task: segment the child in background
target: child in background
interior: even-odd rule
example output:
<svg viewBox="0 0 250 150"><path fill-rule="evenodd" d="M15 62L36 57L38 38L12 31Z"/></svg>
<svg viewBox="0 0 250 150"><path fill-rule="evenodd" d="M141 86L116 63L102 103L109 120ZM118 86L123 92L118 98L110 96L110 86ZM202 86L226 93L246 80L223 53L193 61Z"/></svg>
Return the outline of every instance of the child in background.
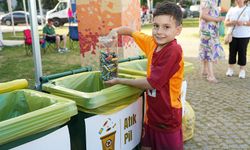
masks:
<svg viewBox="0 0 250 150"><path fill-rule="evenodd" d="M74 18L73 13L71 9L72 8L68 8L68 18L69 24L70 24L74 22Z"/></svg>
<svg viewBox="0 0 250 150"><path fill-rule="evenodd" d="M181 88L183 77L184 65L182 49L175 38L177 36L181 33L182 27L182 11L176 4L165 1L158 4L153 14L153 23L152 36L136 31L134 29L127 27L120 27L112 30L108 36L117 37L117 34L131 36L144 52L148 59L147 70L147 78L133 79L117 78L104 82L107 84L113 85L118 84L124 84L147 90L147 107L142 139L142 150L183 150L182 123L182 108L180 96L181 96Z"/></svg>

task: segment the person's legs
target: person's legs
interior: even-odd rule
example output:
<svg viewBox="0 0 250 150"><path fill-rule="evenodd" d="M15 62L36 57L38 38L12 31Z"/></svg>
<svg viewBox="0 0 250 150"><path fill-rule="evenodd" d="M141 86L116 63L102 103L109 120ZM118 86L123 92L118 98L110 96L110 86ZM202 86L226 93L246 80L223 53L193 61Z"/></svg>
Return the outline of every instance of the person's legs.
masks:
<svg viewBox="0 0 250 150"><path fill-rule="evenodd" d="M63 35L63 41L64 47L62 48L66 49L66 45L67 41L66 35Z"/></svg>
<svg viewBox="0 0 250 150"><path fill-rule="evenodd" d="M236 63L237 47L237 39L235 38L234 37L231 43L229 43L229 52L228 67L228 71L227 69L226 75L230 77L233 76L234 73L233 68L234 64Z"/></svg>
<svg viewBox="0 0 250 150"><path fill-rule="evenodd" d="M207 77L208 73L208 62L205 60L203 60L202 63L203 64L202 69L202 76Z"/></svg>
<svg viewBox="0 0 250 150"><path fill-rule="evenodd" d="M60 49L60 36L57 35L56 38L56 43L57 49Z"/></svg>
<svg viewBox="0 0 250 150"><path fill-rule="evenodd" d="M66 35L60 35L59 37L60 41L63 41L63 48L60 49L63 51L68 51L68 49L66 47L67 42L67 38Z"/></svg>
<svg viewBox="0 0 250 150"><path fill-rule="evenodd" d="M249 40L249 38L240 38L242 39L237 39L239 40L238 42L242 44L238 44L238 64L240 67L239 78L245 78L245 69L246 61L247 47Z"/></svg>
<svg viewBox="0 0 250 150"><path fill-rule="evenodd" d="M208 61L208 73L207 80L212 83L217 83L218 82L216 78L215 77L213 69L213 62L212 61Z"/></svg>
<svg viewBox="0 0 250 150"><path fill-rule="evenodd" d="M147 125L145 125L144 128L145 133L142 137L142 150L183 150L183 140L182 129L180 129L174 132L164 132L158 131L153 129Z"/></svg>

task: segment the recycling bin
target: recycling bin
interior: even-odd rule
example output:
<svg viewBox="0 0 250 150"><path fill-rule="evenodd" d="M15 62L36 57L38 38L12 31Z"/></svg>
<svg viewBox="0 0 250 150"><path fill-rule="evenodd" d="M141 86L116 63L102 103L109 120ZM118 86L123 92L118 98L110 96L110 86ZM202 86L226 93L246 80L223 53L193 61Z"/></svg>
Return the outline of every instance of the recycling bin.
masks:
<svg viewBox="0 0 250 150"><path fill-rule="evenodd" d="M73 116L77 114L77 108L74 101L69 100L64 98L36 91L27 89L20 89L0 94L0 150L11 149L19 150L24 149L30 150L33 149L51 149L70 150L70 141L68 127L66 124L70 119Z"/></svg>
<svg viewBox="0 0 250 150"><path fill-rule="evenodd" d="M49 82L42 85L42 90L51 94L68 98L73 100L76 102L78 110L78 115L74 116L69 123L70 137L72 142L71 145L71 149L77 150L109 149L132 149L137 146L140 142L143 118L143 98L142 96L143 90L133 87L119 84L112 86L105 85L103 82L100 71L92 71L90 72L85 72L71 75L51 80ZM123 74L121 73L117 77L136 79L142 77L140 76Z"/></svg>
<svg viewBox="0 0 250 150"><path fill-rule="evenodd" d="M118 72L121 73L129 74L134 75L143 76L147 76L147 71L146 73L147 67L147 59L139 59L141 60L136 60L125 62L119 63L118 68ZM184 74L191 72L193 70L193 66L192 63L186 62L184 62Z"/></svg>

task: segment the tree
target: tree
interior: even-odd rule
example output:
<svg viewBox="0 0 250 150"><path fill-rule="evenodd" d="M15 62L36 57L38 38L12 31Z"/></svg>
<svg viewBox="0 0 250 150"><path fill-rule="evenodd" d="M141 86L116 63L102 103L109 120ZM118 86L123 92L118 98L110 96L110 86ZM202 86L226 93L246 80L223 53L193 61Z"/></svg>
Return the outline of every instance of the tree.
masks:
<svg viewBox="0 0 250 150"><path fill-rule="evenodd" d="M43 9L45 9L49 10L54 8L58 2L58 0L41 0L42 6L43 4Z"/></svg>
<svg viewBox="0 0 250 150"><path fill-rule="evenodd" d="M12 9L14 10L24 10L23 5L23 0L16 0L17 4L15 8ZM27 6L27 5L26 4L26 6Z"/></svg>
<svg viewBox="0 0 250 150"><path fill-rule="evenodd" d="M0 0L0 11L8 12L8 9L7 0Z"/></svg>

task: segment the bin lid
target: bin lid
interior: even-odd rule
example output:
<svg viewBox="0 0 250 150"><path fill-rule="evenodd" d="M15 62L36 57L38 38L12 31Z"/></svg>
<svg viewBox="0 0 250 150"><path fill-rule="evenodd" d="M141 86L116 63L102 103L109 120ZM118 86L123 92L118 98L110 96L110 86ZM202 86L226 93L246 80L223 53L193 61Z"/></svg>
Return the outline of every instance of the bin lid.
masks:
<svg viewBox="0 0 250 150"><path fill-rule="evenodd" d="M119 63L118 68L118 72L128 74L142 76L147 76L147 59L143 59L139 60L135 60L127 62ZM189 62L186 62L185 60L184 65L184 74L188 73L193 70L193 64Z"/></svg>
<svg viewBox="0 0 250 150"><path fill-rule="evenodd" d="M101 71L92 71L90 72L86 72L72 75L56 79L42 85L42 90L43 90L52 94L62 96L74 100L79 108L83 108L81 109L91 111L91 112L97 114L101 112L94 111L98 108L109 105L115 103L118 108L120 103L120 102L131 97L137 97L135 100L140 96L143 90L130 86L120 84L112 86L105 85L101 79ZM128 78L138 78L138 76L129 75L123 74L118 74L119 77ZM113 107L108 109L114 109ZM129 104L131 103L127 103L127 105ZM124 106L124 101L123 104Z"/></svg>
<svg viewBox="0 0 250 150"><path fill-rule="evenodd" d="M25 79L17 79L12 81L1 83L0 84L0 94L3 93L12 91L18 89L23 89L28 87L28 81Z"/></svg>

